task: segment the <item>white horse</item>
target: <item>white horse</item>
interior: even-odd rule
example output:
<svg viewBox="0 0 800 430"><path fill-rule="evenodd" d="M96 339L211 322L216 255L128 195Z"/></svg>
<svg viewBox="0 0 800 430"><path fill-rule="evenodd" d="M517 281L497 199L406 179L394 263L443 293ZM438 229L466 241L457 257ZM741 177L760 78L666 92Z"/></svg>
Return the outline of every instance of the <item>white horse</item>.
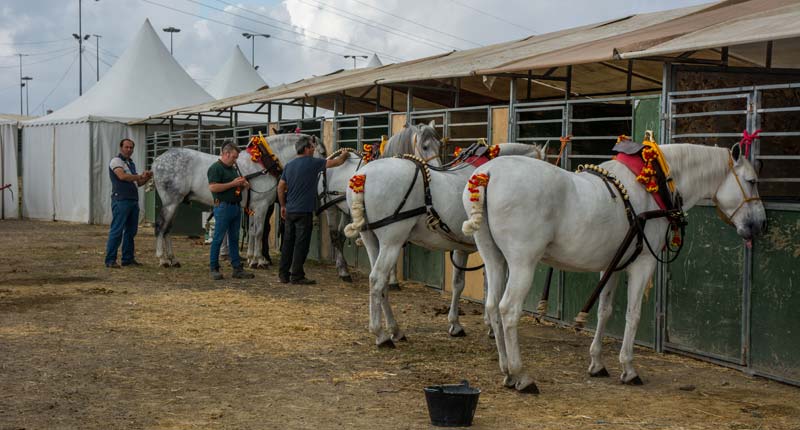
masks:
<svg viewBox="0 0 800 430"><path fill-rule="evenodd" d="M453 251L454 268L452 281L453 291L448 319L450 324L448 332L453 336L464 336L464 331L458 319L459 300L464 287L464 272L457 268L466 266L468 255L476 251L473 239L461 233L458 227L468 218L460 204L459 195L476 167L466 162L444 171L430 170L429 188L433 206L442 222L432 230L428 226L428 218L424 212L374 228L362 231L367 225L366 216L373 223L396 214L425 207L424 177L417 176L429 174L407 159L394 158L377 160L360 169L355 178L365 176L363 192L355 193L352 188L347 190L347 201L351 208L353 222L345 227L345 233L349 238L359 234L367 249L372 266L369 278L370 288L369 329L376 337L376 344L380 347L394 347L394 340L404 340L405 336L393 316L386 289L389 271L394 267L404 243L410 242L432 250ZM545 150L538 146L514 143L496 145L500 155L524 155L530 157L544 158ZM388 333L381 326L381 307L385 316Z"/></svg>
<svg viewBox="0 0 800 430"><path fill-rule="evenodd" d="M326 215L329 234L333 245L337 272L340 278L350 283L352 279L343 253L344 241L343 230L351 211L344 198L349 180L357 170L365 164L364 160L354 152L343 165L327 169L324 176L320 175L318 186L318 193L321 205L333 204L323 211ZM438 166L442 164L438 155L441 147L441 143L435 130L435 121L429 123L403 127L401 131L391 137L380 151L380 157L389 157L405 154L413 154L425 160L432 166ZM389 287L397 290L398 284L395 269L390 272ZM332 157L337 154L333 153L328 157Z"/></svg>
<svg viewBox="0 0 800 430"><path fill-rule="evenodd" d="M539 393L534 380L525 372L520 356L517 329L524 301L531 287L535 268L540 261L557 268L569 271L601 272L606 268L630 227L621 198L611 198L607 184L597 176L564 171L547 163L520 157L501 157L480 167L475 174L488 174L488 184L477 188L477 200L469 201L474 192L465 189L462 196L463 206L471 215L463 227L464 234L473 234L484 263L489 284L485 307L495 332L501 372L505 374L504 385L525 392ZM683 198L683 209L688 210L701 199L714 198L719 210L732 220L740 236L749 241L762 230L766 217L756 187L757 176L749 161L741 156L738 145L731 149L683 144L672 144L661 147L676 188ZM626 323L619 359L622 367L620 382L637 385L642 383L632 363L634 341L640 317L643 292L656 267L657 261L646 248L626 269L628 284ZM588 371L591 376L608 376L601 354L603 333L612 310L613 296L619 275L616 271L600 295L597 327L590 350L591 362ZM659 209L654 200L636 180L634 174L617 160L600 164L625 186L636 213ZM665 245L668 222L662 218L648 221L643 233L657 252ZM630 246L622 261L634 252Z"/></svg>
<svg viewBox="0 0 800 430"><path fill-rule="evenodd" d="M217 160L218 156L184 148L173 148L156 158L153 164L153 179L162 203L155 225L156 243L156 255L162 267L180 267L180 263L175 258L169 233L179 204L188 200L193 200L213 207L213 198L208 188L207 173L209 167ZM262 253L262 236L268 208L273 205L277 197L276 190L278 179L268 173L250 178L250 188L242 192L242 206L247 205L249 193L249 207L253 212L249 218L247 254L243 257L248 258L250 267L267 267L267 262ZM325 156L325 149L314 136L299 134L284 134L267 137L267 143L283 166L296 157L295 143L300 139L310 139L317 148L315 156ZM251 160L251 155L242 149L237 160L238 168L243 177L263 171L263 166Z"/></svg>

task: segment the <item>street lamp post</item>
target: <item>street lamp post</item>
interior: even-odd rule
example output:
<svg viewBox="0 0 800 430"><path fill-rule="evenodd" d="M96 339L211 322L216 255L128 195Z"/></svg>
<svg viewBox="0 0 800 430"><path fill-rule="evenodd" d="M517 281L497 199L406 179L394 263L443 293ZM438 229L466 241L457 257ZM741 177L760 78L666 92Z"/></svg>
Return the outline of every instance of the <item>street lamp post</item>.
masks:
<svg viewBox="0 0 800 430"><path fill-rule="evenodd" d="M252 66L257 69L255 65L254 54L254 50L255 38L259 36L261 36L265 38L269 38L271 36L268 34L244 33L242 33L242 36L246 38L251 40L251 56Z"/></svg>
<svg viewBox="0 0 800 430"><path fill-rule="evenodd" d="M23 93L22 89L24 85L23 81L22 70L22 58L23 56L27 56L27 54L20 54L16 54L19 56L20 75L19 73L20 79L20 115L23 115Z"/></svg>
<svg viewBox="0 0 800 430"><path fill-rule="evenodd" d="M79 95L82 95L82 55L83 49L82 44L83 40L87 40L89 37L89 35L83 36L82 29L82 0L78 0L79 6L79 30L78 34L73 33L73 37L77 39L79 44L79 91ZM100 0L95 0L96 2Z"/></svg>
<svg viewBox="0 0 800 430"><path fill-rule="evenodd" d="M33 79L33 78L29 76L25 76L21 78L22 81L26 81L21 85L25 87L26 109L26 116L29 116L29 93L30 83Z"/></svg>
<svg viewBox="0 0 800 430"><path fill-rule="evenodd" d="M169 27L161 29L165 32L168 32L170 35L170 53L172 56L173 52L173 34L181 31L181 29L171 26Z"/></svg>
<svg viewBox="0 0 800 430"><path fill-rule="evenodd" d="M352 58L354 63L354 70L356 67L356 62L357 58L367 59L369 57L366 55L345 55L342 57L347 58Z"/></svg>
<svg viewBox="0 0 800 430"><path fill-rule="evenodd" d="M96 76L96 81L99 81L99 70L100 72L99 63L99 49L100 49L99 45L99 41L102 36L96 34L92 34L96 39L96 72L97 78Z"/></svg>

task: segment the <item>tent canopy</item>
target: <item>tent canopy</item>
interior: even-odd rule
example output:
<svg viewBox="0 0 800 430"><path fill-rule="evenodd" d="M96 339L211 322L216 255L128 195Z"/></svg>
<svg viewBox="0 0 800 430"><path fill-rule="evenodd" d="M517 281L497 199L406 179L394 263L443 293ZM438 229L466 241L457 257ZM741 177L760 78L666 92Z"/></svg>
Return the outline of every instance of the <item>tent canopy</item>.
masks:
<svg viewBox="0 0 800 430"><path fill-rule="evenodd" d="M220 70L207 87L207 92L216 99L221 99L268 88L266 83L252 66L250 65L237 45L229 57Z"/></svg>
<svg viewBox="0 0 800 430"><path fill-rule="evenodd" d="M86 120L108 120L125 122L178 106L207 102L214 99L194 81L175 60L158 37L149 21L145 20L131 44L103 78L79 98L51 114L27 123L33 125L75 122Z"/></svg>

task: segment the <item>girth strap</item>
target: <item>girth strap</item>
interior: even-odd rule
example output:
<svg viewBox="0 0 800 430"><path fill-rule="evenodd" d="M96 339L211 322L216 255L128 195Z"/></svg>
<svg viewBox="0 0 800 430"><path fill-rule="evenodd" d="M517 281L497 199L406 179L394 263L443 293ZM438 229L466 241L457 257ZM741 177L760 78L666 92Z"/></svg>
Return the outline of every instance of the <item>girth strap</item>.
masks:
<svg viewBox="0 0 800 430"><path fill-rule="evenodd" d="M382 227L386 225L406 219L426 213L426 207L424 206L413 209L408 211L400 212L407 200L410 194L413 189L421 170L419 165L415 163L415 172L412 181L405 194L402 200L395 211L392 215L375 222L367 224L365 228L366 230L370 230ZM427 183L424 178L425 176L423 173L423 184Z"/></svg>

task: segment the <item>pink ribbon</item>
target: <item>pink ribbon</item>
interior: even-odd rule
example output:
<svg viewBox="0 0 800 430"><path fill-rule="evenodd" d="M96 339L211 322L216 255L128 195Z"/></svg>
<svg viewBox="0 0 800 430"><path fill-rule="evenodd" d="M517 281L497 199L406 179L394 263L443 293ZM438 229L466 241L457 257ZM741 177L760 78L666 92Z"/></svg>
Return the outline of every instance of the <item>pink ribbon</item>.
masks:
<svg viewBox="0 0 800 430"><path fill-rule="evenodd" d="M741 146L744 148L744 152L745 158L749 158L750 148L754 139L759 138L759 133L763 130L759 129L751 134L746 130L743 130L743 136L740 142Z"/></svg>
<svg viewBox="0 0 800 430"><path fill-rule="evenodd" d="M301 133L301 129L299 128L300 127L296 128L294 132L296 133L294 134L299 134Z"/></svg>

